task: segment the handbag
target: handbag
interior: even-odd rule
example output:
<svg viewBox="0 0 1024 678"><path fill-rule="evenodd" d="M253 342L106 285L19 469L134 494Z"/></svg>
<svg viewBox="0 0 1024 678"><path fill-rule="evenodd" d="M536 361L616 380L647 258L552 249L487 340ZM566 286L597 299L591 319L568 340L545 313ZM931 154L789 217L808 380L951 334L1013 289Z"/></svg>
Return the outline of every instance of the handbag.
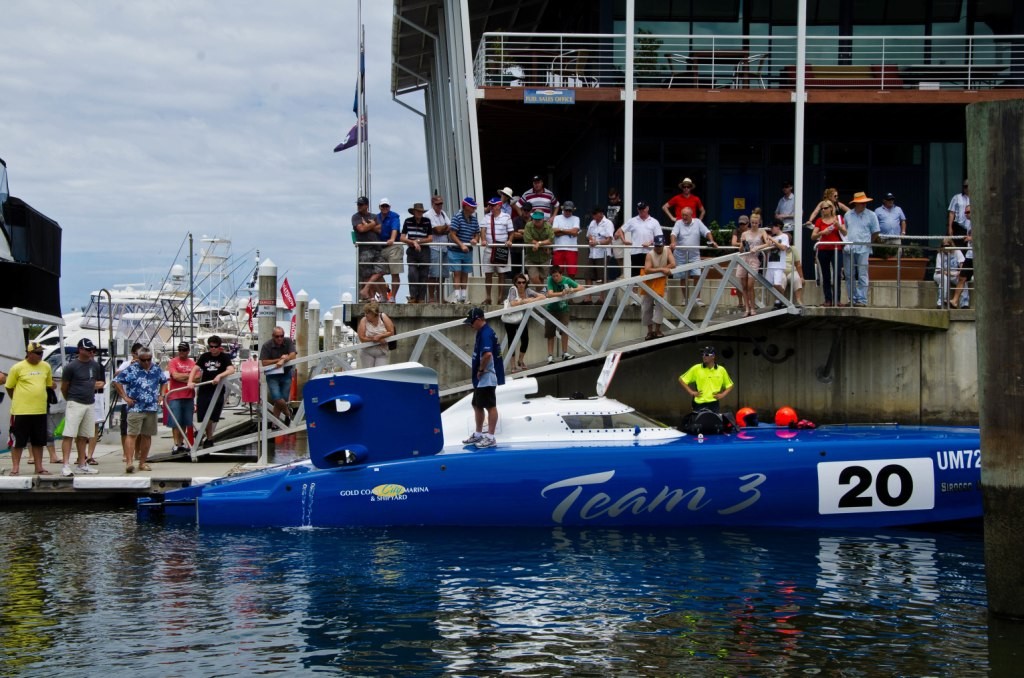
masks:
<svg viewBox="0 0 1024 678"><path fill-rule="evenodd" d="M387 347L389 351L393 351L397 350L398 344L397 340L391 340L387 342ZM382 313L382 319L387 318L390 320L386 315Z"/></svg>
<svg viewBox="0 0 1024 678"><path fill-rule="evenodd" d="M491 252L490 263L497 265L505 265L509 263L509 257L510 253L508 247L491 246ZM492 214L491 219L491 242L494 243L496 238L494 218Z"/></svg>
<svg viewBox="0 0 1024 678"><path fill-rule="evenodd" d="M525 314L524 310L520 310L516 311L509 311L501 315L501 319L503 323L513 324L517 324L521 322ZM503 303L504 308L507 309L512 308L511 301L507 296ZM518 291L516 291L517 299L518 297Z"/></svg>

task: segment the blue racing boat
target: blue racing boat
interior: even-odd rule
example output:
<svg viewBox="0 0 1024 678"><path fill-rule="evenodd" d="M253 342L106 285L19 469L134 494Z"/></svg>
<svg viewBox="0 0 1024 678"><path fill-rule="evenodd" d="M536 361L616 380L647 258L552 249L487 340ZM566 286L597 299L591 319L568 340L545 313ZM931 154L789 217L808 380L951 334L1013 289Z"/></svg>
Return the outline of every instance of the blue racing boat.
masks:
<svg viewBox="0 0 1024 678"><path fill-rule="evenodd" d="M773 526L863 528L918 525L981 518L980 439L978 428L883 425L842 425L803 429L769 426L744 427L719 435L689 435L647 417L608 397L572 398L536 397L536 379L517 378L498 388L497 446L483 449L462 444L475 431L470 395L441 413L436 372L415 362L316 377L305 385L310 460L240 475L139 500L138 514L185 520L204 526L262 527L433 526Z"/></svg>

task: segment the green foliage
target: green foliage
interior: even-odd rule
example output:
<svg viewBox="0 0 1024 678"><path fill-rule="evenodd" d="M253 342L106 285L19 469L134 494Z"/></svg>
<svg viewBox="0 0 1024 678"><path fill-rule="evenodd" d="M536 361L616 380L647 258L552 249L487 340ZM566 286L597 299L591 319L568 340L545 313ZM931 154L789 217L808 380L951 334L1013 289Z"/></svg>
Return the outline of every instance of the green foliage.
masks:
<svg viewBox="0 0 1024 678"><path fill-rule="evenodd" d="M657 38L643 37L635 37L635 58L634 65L637 84L646 85L655 84L656 80L662 76L663 69L660 63L660 51L663 41ZM637 31L638 36L652 35L651 31L640 27Z"/></svg>
<svg viewBox="0 0 1024 678"><path fill-rule="evenodd" d="M712 220L708 225L709 230L711 231L715 241L720 246L727 246L731 245L731 238L736 226L735 222L731 221L724 225L720 225L716 220Z"/></svg>

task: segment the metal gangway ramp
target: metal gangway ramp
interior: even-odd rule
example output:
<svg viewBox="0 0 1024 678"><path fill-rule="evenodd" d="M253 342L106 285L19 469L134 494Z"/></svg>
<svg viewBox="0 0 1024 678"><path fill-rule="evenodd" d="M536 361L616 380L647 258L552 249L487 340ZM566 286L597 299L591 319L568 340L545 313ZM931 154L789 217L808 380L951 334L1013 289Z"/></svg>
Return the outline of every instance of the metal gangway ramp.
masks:
<svg viewBox="0 0 1024 678"><path fill-rule="evenodd" d="M672 273L697 273L686 304L677 308L664 297L654 293L648 284L662 274L637 275L580 289L559 298L564 301L585 298L602 299L596 306L597 318L584 327L578 322L567 327L558 321L546 307L552 300L541 299L514 308L525 311L514 336L507 340L502 336L503 355L507 357L517 350L523 329L529 323L550 323L567 336L575 352L573 360L539 364L518 372L516 376L548 374L602 361L612 352L628 353L661 346L717 331L755 323L777 316L800 313L800 308L777 290L739 252L676 267ZM433 366L439 372L440 397L451 397L471 390L470 372L472 341L466 339L466 326L461 318L396 334L392 340L413 344L407 360ZM260 402L255 412L257 431L228 439L218 437L213 448L192 447L191 454L193 460L206 454L222 453L255 443L259 445L261 464L266 462L267 439L305 430L304 404L300 401L289 422L275 417L267 400L266 380L260 375ZM630 307L641 303L641 290L662 308L664 337L647 340L642 336L616 338L621 326L629 325L622 317ZM292 362L297 370L305 370L308 377L353 369L355 352L372 345L360 343L346 345L299 358ZM751 275L760 307L756 315L744 317L731 312L729 287L741 285L735 275L741 267ZM713 290L700 318L691 317L705 288ZM240 371L220 383L219 388L238 388ZM499 320L510 309L497 309L485 313L486 320ZM459 374L458 379L444 379L446 375ZM457 331L460 336L455 340L450 335ZM717 278L710 278L711 272L717 272Z"/></svg>
<svg viewBox="0 0 1024 678"><path fill-rule="evenodd" d="M698 274L684 306L676 307L664 297L654 293L648 283L663 276L659 274L638 275L580 289L559 299L564 300L587 298L604 300L597 304L597 318L587 327L567 327L558 321L546 307L552 301L543 299L514 307L526 311L514 336L503 342L503 353L507 367L511 355L517 350L523 329L530 322L551 323L569 338L570 345L576 349L573 360L531 366L516 374L531 376L575 368L582 364L601 362L612 352L628 353L660 346L720 330L758 322L777 315L800 314L800 309L768 282L739 252L675 267L673 273ZM616 339L626 309L641 303L641 290L661 307L664 318L662 325L664 337L647 340L643 336ZM397 335L396 339L415 338L416 342L408 360L418 361L432 341L444 346L453 358L466 365L467 376L471 362L471 346L456 345L445 334L446 330L463 325L461 319ZM730 287L741 285L735 274L741 266L754 278L755 298L761 297L764 305L754 316L737 316L729 311ZM442 398L472 390L471 380L440 384ZM691 318L706 286L713 291L700 319ZM486 312L485 318L499 320L509 309ZM720 276L709 284L709 275L716 271Z"/></svg>

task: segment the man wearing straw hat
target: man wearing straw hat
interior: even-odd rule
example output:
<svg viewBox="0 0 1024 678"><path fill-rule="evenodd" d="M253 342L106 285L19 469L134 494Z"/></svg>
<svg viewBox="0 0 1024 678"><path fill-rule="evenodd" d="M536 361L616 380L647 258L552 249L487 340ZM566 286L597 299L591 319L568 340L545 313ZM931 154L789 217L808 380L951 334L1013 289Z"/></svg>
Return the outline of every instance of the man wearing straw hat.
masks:
<svg viewBox="0 0 1024 678"><path fill-rule="evenodd" d="M876 214L872 211L866 209L866 205L873 200L863 192L856 192L851 201L853 208L846 216L847 235L849 242L844 249L844 265L848 289L849 304L856 307L866 307L868 287L868 263L871 250L870 243L879 241L880 226Z"/></svg>

